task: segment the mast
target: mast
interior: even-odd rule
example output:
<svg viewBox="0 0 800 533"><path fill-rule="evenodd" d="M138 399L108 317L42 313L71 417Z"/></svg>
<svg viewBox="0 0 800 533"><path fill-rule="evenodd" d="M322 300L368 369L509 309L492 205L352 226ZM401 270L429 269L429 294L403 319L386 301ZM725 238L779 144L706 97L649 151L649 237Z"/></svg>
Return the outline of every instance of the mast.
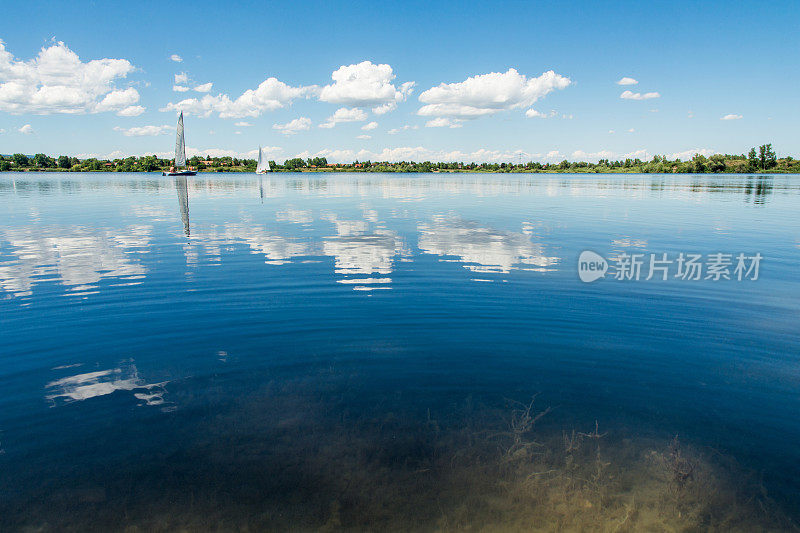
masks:
<svg viewBox="0 0 800 533"><path fill-rule="evenodd" d="M178 168L186 165L184 129L183 114L181 110L178 120L175 150L175 167Z"/></svg>

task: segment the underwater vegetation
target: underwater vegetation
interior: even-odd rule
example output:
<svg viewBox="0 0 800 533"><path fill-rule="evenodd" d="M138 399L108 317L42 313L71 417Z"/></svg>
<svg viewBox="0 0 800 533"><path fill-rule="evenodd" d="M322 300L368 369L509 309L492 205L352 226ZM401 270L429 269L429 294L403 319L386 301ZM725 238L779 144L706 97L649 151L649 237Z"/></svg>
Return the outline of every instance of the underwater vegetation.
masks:
<svg viewBox="0 0 800 533"><path fill-rule="evenodd" d="M369 404L357 403L346 389L311 390L307 387L273 383L201 418L170 447L155 456L128 458L99 471L77 472L62 486L48 486L2 505L4 530L39 531L377 531L797 531L797 527L769 497L756 475L717 451L695 446L681 435L643 436L621 427L605 427L601 419L586 427L572 427L537 396L523 402L506 400L491 406L469 397L436 410L390 396ZM211 390L205 399L185 397L181 403L200 410L215 398Z"/></svg>

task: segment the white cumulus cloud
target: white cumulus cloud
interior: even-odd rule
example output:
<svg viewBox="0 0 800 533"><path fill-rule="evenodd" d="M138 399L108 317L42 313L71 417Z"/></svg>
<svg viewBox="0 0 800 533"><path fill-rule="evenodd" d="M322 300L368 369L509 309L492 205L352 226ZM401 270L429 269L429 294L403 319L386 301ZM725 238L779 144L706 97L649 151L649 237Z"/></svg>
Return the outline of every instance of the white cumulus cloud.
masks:
<svg viewBox="0 0 800 533"><path fill-rule="evenodd" d="M188 75L186 72L182 72L174 75L174 83L177 84L184 84L188 83Z"/></svg>
<svg viewBox="0 0 800 533"><path fill-rule="evenodd" d="M633 159L648 160L652 158L652 157L648 151L644 149L640 149L622 155L622 159Z"/></svg>
<svg viewBox="0 0 800 533"><path fill-rule="evenodd" d="M138 105L129 106L115 113L119 116L128 117L133 117L141 115L145 110L144 106Z"/></svg>
<svg viewBox="0 0 800 533"><path fill-rule="evenodd" d="M554 109L547 113L540 112L530 107L525 114L527 118L544 118L542 119L551 118L557 116L558 114ZM572 118L572 116L563 115L563 118Z"/></svg>
<svg viewBox="0 0 800 533"><path fill-rule="evenodd" d="M26 124L24 125L18 129L18 132L27 135L32 134L34 130L30 124Z"/></svg>
<svg viewBox="0 0 800 533"><path fill-rule="evenodd" d="M385 104L372 108L373 113L377 115L382 115L394 111L397 107L397 102L390 102Z"/></svg>
<svg viewBox="0 0 800 533"><path fill-rule="evenodd" d="M619 85L627 86L628 85L635 85L639 83L636 79L629 77L623 77L615 83Z"/></svg>
<svg viewBox="0 0 800 533"><path fill-rule="evenodd" d="M99 112L119 110L123 110L139 101L139 95L135 88L129 88L124 90L117 90L109 93L95 106L95 110Z"/></svg>
<svg viewBox="0 0 800 533"><path fill-rule="evenodd" d="M725 121L732 120L738 120L743 118L743 116L738 114L728 114L724 116L719 120L727 120Z"/></svg>
<svg viewBox="0 0 800 533"><path fill-rule="evenodd" d="M202 157L210 156L213 157L227 157L256 159L258 153L258 149L254 149L246 152L238 152L234 150L217 148L196 149L196 148L186 147L187 156L192 157L195 155ZM282 147L263 145L262 152L265 158L276 158L283 151ZM168 158L171 153L167 153Z"/></svg>
<svg viewBox="0 0 800 533"><path fill-rule="evenodd" d="M139 95L135 88L117 89L113 82L123 79L134 70L134 66L126 59L101 59L82 62L78 55L61 42L42 48L36 58L26 61L19 60L6 50L5 43L0 39L0 110L13 114L79 114L118 111L138 101Z"/></svg>
<svg viewBox="0 0 800 533"><path fill-rule="evenodd" d="M331 74L333 83L322 88L319 95L319 99L324 102L339 104L351 107L370 108L377 114L383 114L395 109L398 103L403 101L413 92L414 82L403 82L398 88L393 81L396 77L390 65L386 64L374 64L370 61L364 61L358 64L344 65Z"/></svg>
<svg viewBox="0 0 800 533"><path fill-rule="evenodd" d="M181 56L177 54L172 54L169 59L175 62L182 62L183 60Z"/></svg>
<svg viewBox="0 0 800 533"><path fill-rule="evenodd" d="M360 135L359 135L355 138L363 140L367 140L373 138L369 135L364 134Z"/></svg>
<svg viewBox="0 0 800 533"><path fill-rule="evenodd" d="M149 126L133 127L130 128L114 127L114 130L122 133L126 136L155 136L169 133L174 129L167 125L158 126L156 125L147 125Z"/></svg>
<svg viewBox="0 0 800 533"><path fill-rule="evenodd" d="M677 152L670 155L670 159L680 159L685 161L692 159L696 155L701 155L707 157L716 153L715 151L710 149L704 148L696 148L681 152Z"/></svg>
<svg viewBox="0 0 800 533"><path fill-rule="evenodd" d="M420 146L402 146L404 147L384 148L377 151L362 149L356 152L352 150L327 148L314 153L307 150L295 155L304 158L313 157L326 157L329 162L351 162L356 159L363 160L398 162L399 161L423 161L428 160L433 161L496 162L541 159L543 155L530 153L521 150L511 151L494 150L483 148L470 152L465 152L458 150L435 150Z"/></svg>
<svg viewBox="0 0 800 533"><path fill-rule="evenodd" d="M352 162L356 156L356 153L351 150L333 149L323 149L314 153L313 153L306 150L295 155L295 157L306 159L310 157L325 157L328 161L347 162Z"/></svg>
<svg viewBox="0 0 800 533"><path fill-rule="evenodd" d="M373 121L366 124L360 129L365 130L373 130L377 128L378 127L378 123L374 121Z"/></svg>
<svg viewBox="0 0 800 533"><path fill-rule="evenodd" d="M290 105L297 98L308 98L317 94L320 89L316 86L309 86L293 87L282 82L271 76L262 82L256 89L249 89L235 99L231 99L228 95L224 94L213 95L207 94L201 98L190 98L177 102L167 104L161 111L182 111L187 114L208 117L215 113L221 118L232 118L257 117L265 111L273 111Z"/></svg>
<svg viewBox="0 0 800 533"><path fill-rule="evenodd" d="M173 85L173 86L172 90L176 92L187 92L190 90L189 87L178 85Z"/></svg>
<svg viewBox="0 0 800 533"><path fill-rule="evenodd" d="M402 131L415 130L419 129L417 125L412 126L407 124L399 128L394 128L387 131L388 134L393 135L394 135Z"/></svg>
<svg viewBox="0 0 800 533"><path fill-rule="evenodd" d="M278 130L287 135L293 135L300 131L305 131L310 129L312 122L308 117L301 117L292 120L284 124L274 124L272 128Z"/></svg>
<svg viewBox="0 0 800 533"><path fill-rule="evenodd" d="M609 159L614 157L614 153L608 150L602 150L595 152L586 152L582 150L577 150L572 153L572 159L577 161L592 162L596 162L600 159Z"/></svg>
<svg viewBox="0 0 800 533"><path fill-rule="evenodd" d="M639 93L635 93L629 90L625 90L620 96L621 99L638 100L645 100L657 98L661 96L658 92Z"/></svg>
<svg viewBox="0 0 800 533"><path fill-rule="evenodd" d="M250 123L245 121L240 121L235 123L235 126L240 127L249 127L253 125L253 124Z"/></svg>
<svg viewBox="0 0 800 533"><path fill-rule="evenodd" d="M211 89L213 84L210 82L207 83L198 85L193 89L197 92L206 93L210 92Z"/></svg>
<svg viewBox="0 0 800 533"><path fill-rule="evenodd" d="M552 91L566 88L571 84L571 80L552 71L548 71L537 77L529 78L511 67L506 73L495 72L471 77L462 82L447 84L443 83L420 94L419 99L424 105L416 112L422 116L447 117L457 119L470 119L494 114L500 111L528 107Z"/></svg>
<svg viewBox="0 0 800 533"><path fill-rule="evenodd" d="M367 119L367 113L363 110L359 108L349 108L344 107L337 109L333 115L329 117L325 123L319 125L320 128L333 128L337 123L354 122L359 122Z"/></svg>
<svg viewBox="0 0 800 533"><path fill-rule="evenodd" d="M445 117L438 117L431 120L426 123L424 127L432 128L443 127L454 128L458 128L462 127L462 121L456 119L452 119Z"/></svg>
<svg viewBox="0 0 800 533"><path fill-rule="evenodd" d="M213 147L209 147L200 149L195 147L187 146L186 151L187 157L197 156L202 158L211 157L227 157L256 159L258 153L258 149L253 149L246 152L240 152L235 150ZM262 153L268 158L275 158L284 150L280 147L262 145ZM106 159L114 157L114 153L103 156L96 154L78 154L78 158L95 157ZM169 158L174 157L174 151L165 151L163 152L155 152L152 154L162 158Z"/></svg>

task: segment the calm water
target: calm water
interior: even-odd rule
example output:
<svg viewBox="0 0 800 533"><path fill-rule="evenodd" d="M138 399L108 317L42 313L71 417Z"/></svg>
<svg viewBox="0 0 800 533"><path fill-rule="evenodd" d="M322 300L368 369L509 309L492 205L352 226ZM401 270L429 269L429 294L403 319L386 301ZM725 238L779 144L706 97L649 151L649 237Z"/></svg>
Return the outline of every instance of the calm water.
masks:
<svg viewBox="0 0 800 533"><path fill-rule="evenodd" d="M355 530L557 529L790 529L800 502L800 176L669 176L268 174L205 174L181 182L151 174L5 174L0 179L0 530ZM623 253L762 253L759 280L578 281L577 257L586 248L611 258Z"/></svg>

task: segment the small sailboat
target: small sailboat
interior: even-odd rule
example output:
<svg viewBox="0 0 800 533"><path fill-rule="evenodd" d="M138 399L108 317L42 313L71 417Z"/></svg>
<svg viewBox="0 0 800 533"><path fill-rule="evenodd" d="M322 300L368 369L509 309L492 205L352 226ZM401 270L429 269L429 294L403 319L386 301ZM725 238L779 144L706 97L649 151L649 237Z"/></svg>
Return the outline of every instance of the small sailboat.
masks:
<svg viewBox="0 0 800 533"><path fill-rule="evenodd" d="M171 170L162 172L162 176L192 176L196 175L196 171L191 170L188 166L185 170L181 170L181 167L186 167L185 143L184 132L183 113L181 112L178 118L175 151L175 157L174 166L169 169Z"/></svg>
<svg viewBox="0 0 800 533"><path fill-rule="evenodd" d="M261 146L259 146L256 174L264 174L270 171L270 167L269 162L265 160L262 151Z"/></svg>

